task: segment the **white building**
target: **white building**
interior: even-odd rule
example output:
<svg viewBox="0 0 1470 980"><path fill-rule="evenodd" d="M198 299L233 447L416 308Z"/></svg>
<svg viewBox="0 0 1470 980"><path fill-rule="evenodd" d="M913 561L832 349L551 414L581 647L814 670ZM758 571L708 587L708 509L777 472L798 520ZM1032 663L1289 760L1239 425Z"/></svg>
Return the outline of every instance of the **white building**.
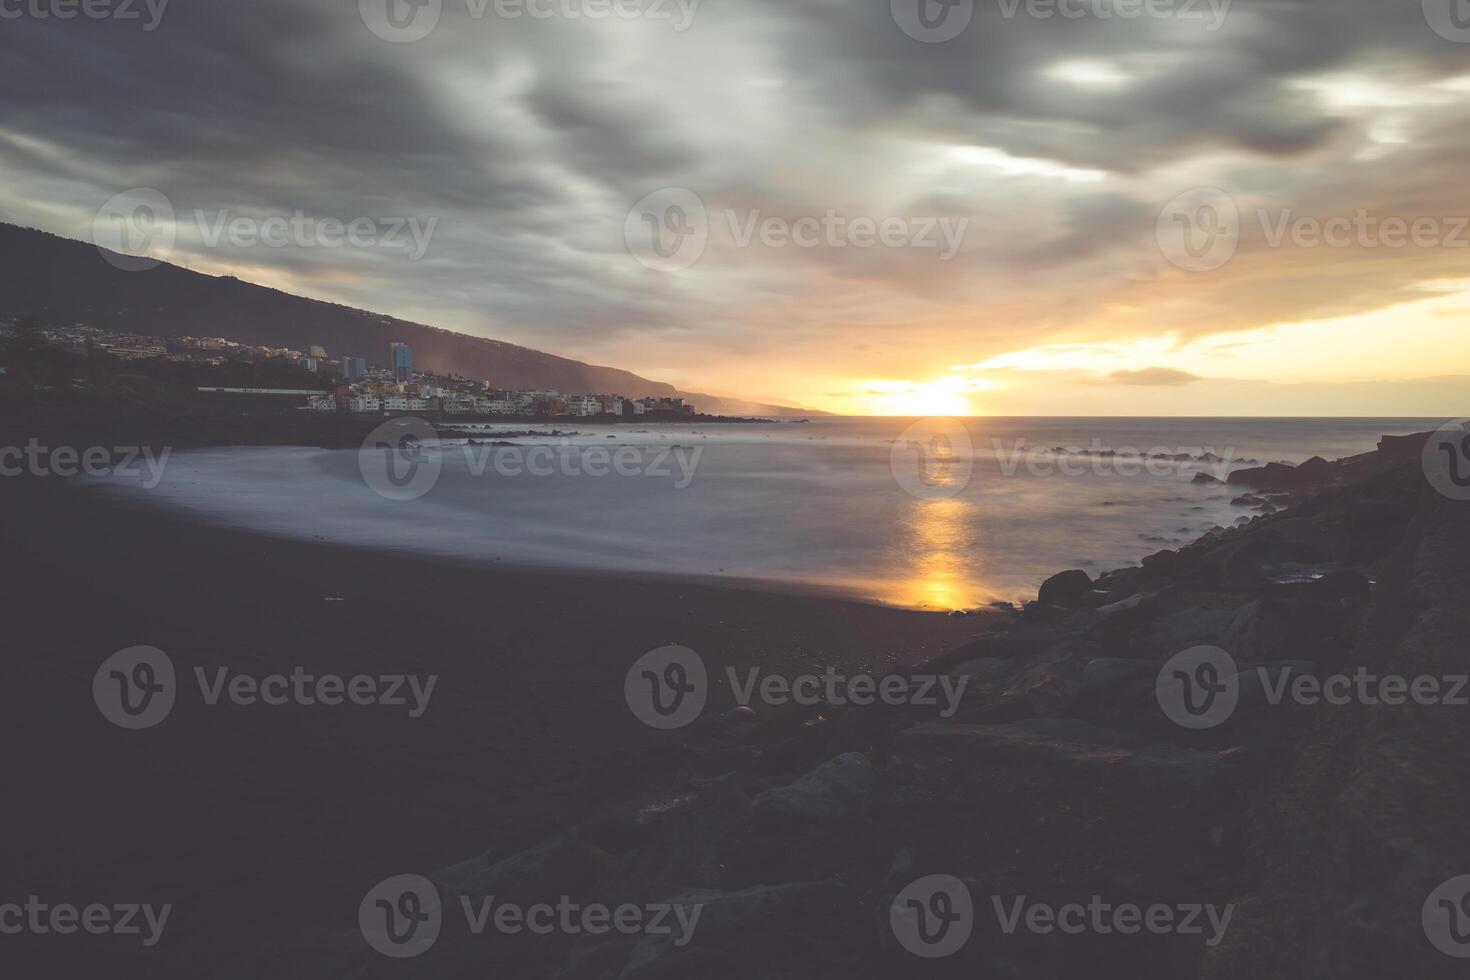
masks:
<svg viewBox="0 0 1470 980"><path fill-rule="evenodd" d="M568 414L574 416L594 416L602 413L602 405L595 396L587 395L570 395L565 398L568 409Z"/></svg>
<svg viewBox="0 0 1470 980"><path fill-rule="evenodd" d="M442 400L443 411L448 414L474 414L480 411L479 402L484 400L468 395L456 393L444 396Z"/></svg>
<svg viewBox="0 0 1470 980"><path fill-rule="evenodd" d="M316 395L308 399L308 408L313 411L328 412L332 412L336 411L336 398L333 394Z"/></svg>
<svg viewBox="0 0 1470 980"><path fill-rule="evenodd" d="M349 403L350 410L354 412L375 413L382 411L382 401L377 395L361 393L354 396Z"/></svg>

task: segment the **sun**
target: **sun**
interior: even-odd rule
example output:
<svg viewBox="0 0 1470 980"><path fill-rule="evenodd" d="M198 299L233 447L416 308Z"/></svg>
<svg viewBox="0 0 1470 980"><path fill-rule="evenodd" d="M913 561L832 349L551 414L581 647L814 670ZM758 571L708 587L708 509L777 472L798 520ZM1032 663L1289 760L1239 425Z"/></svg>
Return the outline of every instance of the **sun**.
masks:
<svg viewBox="0 0 1470 980"><path fill-rule="evenodd" d="M922 417L937 416L969 416L977 414L970 395L990 387L985 382L970 378L948 377L925 383L905 381L872 381L864 383L864 390L868 392L862 403L863 413L878 416Z"/></svg>

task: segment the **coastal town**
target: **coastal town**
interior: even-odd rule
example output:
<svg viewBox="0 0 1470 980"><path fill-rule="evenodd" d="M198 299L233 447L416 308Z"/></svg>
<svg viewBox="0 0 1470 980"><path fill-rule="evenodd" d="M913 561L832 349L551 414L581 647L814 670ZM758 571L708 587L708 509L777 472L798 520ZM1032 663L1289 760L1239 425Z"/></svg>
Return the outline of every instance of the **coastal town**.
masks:
<svg viewBox="0 0 1470 980"><path fill-rule="evenodd" d="M390 344L380 365L361 355L330 352L318 344L302 350L245 344L217 337L160 337L108 331L86 325L55 327L13 319L0 319L0 336L16 338L25 333L28 342L88 356L105 355L121 360L220 366L234 362L290 366L301 372L301 387L199 386L200 393L289 404L302 412L377 415L420 413L462 417L496 417L509 418L694 416L694 407L678 397L651 396L635 397L617 393L565 393L551 388L519 388L509 379L474 379L416 371L411 345L399 342Z"/></svg>

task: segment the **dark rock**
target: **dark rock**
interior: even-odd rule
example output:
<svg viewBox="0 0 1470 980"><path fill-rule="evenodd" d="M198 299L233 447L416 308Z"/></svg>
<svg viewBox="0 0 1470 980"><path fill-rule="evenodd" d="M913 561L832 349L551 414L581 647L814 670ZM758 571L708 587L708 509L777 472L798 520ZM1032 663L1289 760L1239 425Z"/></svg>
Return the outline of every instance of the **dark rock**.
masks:
<svg viewBox="0 0 1470 980"><path fill-rule="evenodd" d="M1075 605L1089 593L1092 587L1092 580L1087 572L1075 569L1056 574L1049 578L1041 585L1038 596L1038 601L1046 605L1066 606Z"/></svg>
<svg viewBox="0 0 1470 980"><path fill-rule="evenodd" d="M805 774L790 784L768 790L754 801L753 817L759 821L775 818L811 822L839 820L860 814L867 804L877 784L877 776L870 761L864 755L853 752L836 757Z"/></svg>
<svg viewBox="0 0 1470 980"><path fill-rule="evenodd" d="M1073 719L1039 719L1003 725L924 724L901 733L894 743L895 754L923 755L930 754L964 758L969 764L983 765L986 759L1017 761L1061 776L1086 774L1092 777L1157 788L1194 789L1233 776L1243 758L1237 748L1222 751L1189 749L1150 743L1142 739Z"/></svg>
<svg viewBox="0 0 1470 980"><path fill-rule="evenodd" d="M547 839L529 849L492 863L488 854L443 869L430 876L445 894L475 897L494 895L502 901L529 904L554 900L561 895L584 893L612 863L612 856L588 842L562 835Z"/></svg>

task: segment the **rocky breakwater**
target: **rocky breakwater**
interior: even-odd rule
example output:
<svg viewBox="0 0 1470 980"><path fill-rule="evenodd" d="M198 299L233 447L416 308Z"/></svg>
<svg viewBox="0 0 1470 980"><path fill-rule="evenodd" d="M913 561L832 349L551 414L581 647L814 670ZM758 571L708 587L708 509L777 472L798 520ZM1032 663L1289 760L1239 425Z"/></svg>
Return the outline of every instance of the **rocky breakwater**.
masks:
<svg viewBox="0 0 1470 980"><path fill-rule="evenodd" d="M663 760L676 772L522 853L488 855L435 876L443 896L574 891L584 900L700 902L705 912L690 943L650 935L546 936L515 956L518 975L606 980L935 976L1163 978L1465 976L1466 964L1435 944L1432 894L1445 880L1470 873L1470 706L1375 697L1386 689L1355 680L1345 700L1333 678L1452 678L1470 670L1470 506L1435 494L1418 464L1421 436L1354 459L1234 472L1230 484L1285 494L1284 509L1099 577L1067 571L1044 583L1037 601L997 616L974 642L889 676L916 686L941 679L961 695L954 702L717 706L668 738L678 748ZM428 976L484 975L483 955L439 955Z"/></svg>

